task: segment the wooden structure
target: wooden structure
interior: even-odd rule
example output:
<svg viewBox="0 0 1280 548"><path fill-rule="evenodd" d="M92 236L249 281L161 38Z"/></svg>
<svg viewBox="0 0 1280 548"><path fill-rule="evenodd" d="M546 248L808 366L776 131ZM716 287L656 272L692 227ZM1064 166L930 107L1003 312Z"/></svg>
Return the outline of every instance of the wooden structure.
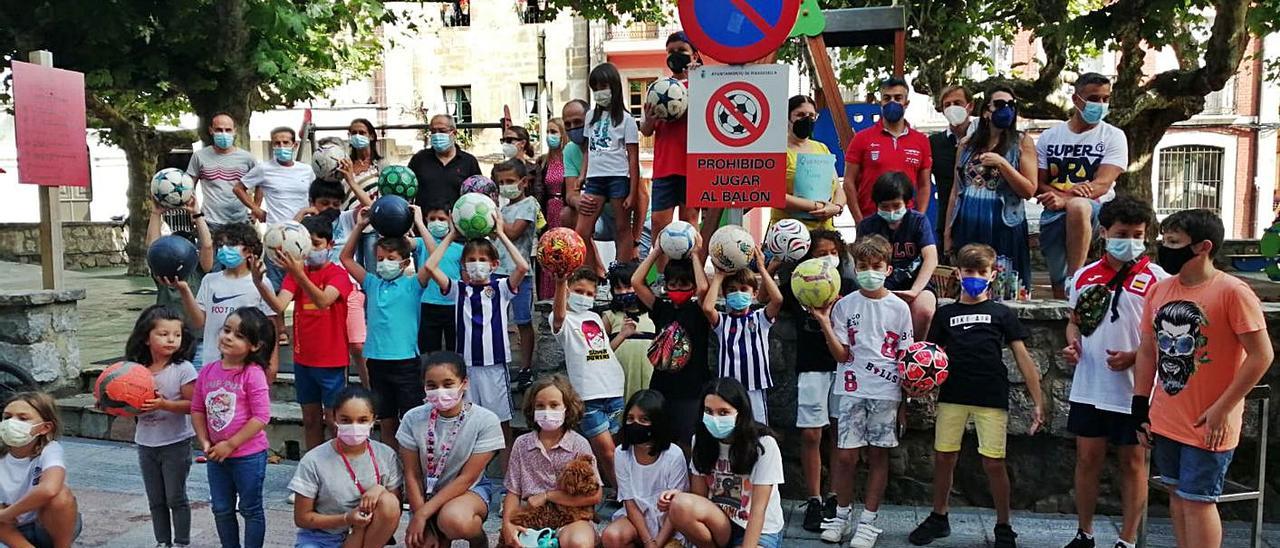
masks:
<svg viewBox="0 0 1280 548"><path fill-rule="evenodd" d="M853 135L853 130L848 121L832 63L827 51L827 47L861 47L892 44L894 49L893 76L902 77L904 73L906 40L905 6L895 5L891 6L823 10L827 25L821 35L806 38L807 48L812 59L822 92L820 102L830 110L839 138L841 149L846 148Z"/></svg>

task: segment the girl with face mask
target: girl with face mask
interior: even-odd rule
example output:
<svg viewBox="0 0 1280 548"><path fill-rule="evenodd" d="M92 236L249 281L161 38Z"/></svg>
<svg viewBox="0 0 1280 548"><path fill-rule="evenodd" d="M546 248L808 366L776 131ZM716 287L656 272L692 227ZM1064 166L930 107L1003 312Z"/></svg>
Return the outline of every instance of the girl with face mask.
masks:
<svg viewBox="0 0 1280 548"><path fill-rule="evenodd" d="M665 400L659 392L645 389L637 392L628 402L623 414L625 422L621 430L620 449L615 465L618 489L618 499L624 506L613 514L612 521L603 532L604 546L654 546L665 547L675 534L673 520L657 508L659 497L666 491L684 492L688 490L688 468L683 454L673 442L673 433L670 422L664 410Z"/></svg>
<svg viewBox="0 0 1280 548"><path fill-rule="evenodd" d="M55 401L50 395L40 392L24 392L13 395L3 409L3 419L0 423L0 487L10 503L0 510L9 538L20 538L35 545L70 546L80 533L81 521L76 500L66 481L66 466L63 447L56 440L60 432L60 419ZM32 507L30 501L43 501Z"/></svg>
<svg viewBox="0 0 1280 548"><path fill-rule="evenodd" d="M339 395L335 406L336 438L307 452L299 463L288 489L297 495L294 505L294 521L298 528L296 544L328 548L339 548L343 546L383 546L391 537L400 523L401 503L394 493L402 484L402 476L399 459L393 449L369 437L374 421L373 394L360 386L350 386Z"/></svg>
<svg viewBox="0 0 1280 548"><path fill-rule="evenodd" d="M843 213L846 199L834 170L835 158L825 144L812 138L818 116L815 100L805 95L797 95L790 98L788 111L789 130L788 135L786 180L787 184L786 207L772 209L770 224L789 218L799 219L811 230L834 230L834 217Z"/></svg>
<svg viewBox="0 0 1280 548"><path fill-rule="evenodd" d="M621 77L615 65L605 63L595 67L590 73L588 82L591 89L594 107L586 116L586 145L583 150L586 167L585 182L582 186L575 231L586 241L593 238L595 225L605 204L611 204L614 212L616 257L619 261L633 260L635 244L640 238L648 204L646 190L640 186L638 127L634 117L626 111ZM587 246L586 264L594 264L596 260L594 246Z"/></svg>

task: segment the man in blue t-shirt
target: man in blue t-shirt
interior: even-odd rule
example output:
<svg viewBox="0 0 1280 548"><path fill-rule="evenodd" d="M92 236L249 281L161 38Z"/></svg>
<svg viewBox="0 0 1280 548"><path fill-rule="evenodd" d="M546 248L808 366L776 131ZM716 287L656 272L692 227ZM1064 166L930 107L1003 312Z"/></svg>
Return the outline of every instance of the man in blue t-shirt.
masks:
<svg viewBox="0 0 1280 548"><path fill-rule="evenodd" d="M872 190L872 199L877 205L877 215L865 217L857 226L858 237L876 233L890 241L892 248L891 270L884 286L910 305L915 339L921 340L928 332L937 304L931 280L938 263L938 253L933 228L925 215L906 206L914 192L910 179L903 172L891 171L878 176Z"/></svg>

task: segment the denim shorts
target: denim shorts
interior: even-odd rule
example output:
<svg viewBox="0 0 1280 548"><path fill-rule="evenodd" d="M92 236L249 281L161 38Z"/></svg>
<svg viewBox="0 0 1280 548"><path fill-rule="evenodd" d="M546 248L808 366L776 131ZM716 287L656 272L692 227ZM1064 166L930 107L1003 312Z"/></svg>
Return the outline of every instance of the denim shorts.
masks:
<svg viewBox="0 0 1280 548"><path fill-rule="evenodd" d="M1040 226L1039 244L1041 252L1045 260L1051 283L1055 286L1062 286L1068 278L1066 250L1066 215L1061 212L1051 212L1059 214L1047 222L1042 219ZM1094 235L1098 230L1098 213L1102 205L1095 200L1091 200L1092 207L1091 220Z"/></svg>
<svg viewBox="0 0 1280 548"><path fill-rule="evenodd" d="M299 528L296 533L295 548L341 548L347 536L347 533L333 533L320 529L311 529Z"/></svg>
<svg viewBox="0 0 1280 548"><path fill-rule="evenodd" d="M533 293L533 275L526 275L522 280L518 292L514 297L511 302L514 323L518 326L532 325Z"/></svg>
<svg viewBox="0 0 1280 548"><path fill-rule="evenodd" d="M760 548L781 548L781 533L763 533L762 531L757 546ZM736 548L742 546L745 536L745 529L734 523L731 527L731 534L728 548Z"/></svg>
<svg viewBox="0 0 1280 548"><path fill-rule="evenodd" d="M33 521L28 523L16 526L18 531L26 541L37 547L53 546L53 540L48 531L37 521ZM78 539L82 531L83 525L81 514L77 514L72 540Z"/></svg>
<svg viewBox="0 0 1280 548"><path fill-rule="evenodd" d="M585 412L579 428L581 434L588 439L605 432L615 434L620 430L621 422L621 414L625 404L624 399L620 397L589 400L585 402Z"/></svg>
<svg viewBox="0 0 1280 548"><path fill-rule="evenodd" d="M347 380L347 367L313 367L295 363L294 371L296 400L299 405L305 405L319 403L326 409L333 409L339 394L345 388Z"/></svg>
<svg viewBox="0 0 1280 548"><path fill-rule="evenodd" d="M1214 503L1222 493L1227 470L1234 454L1234 449L1220 452L1214 452L1185 444L1156 434L1151 457L1153 465L1163 484L1173 489L1178 497L1189 501Z"/></svg>
<svg viewBox="0 0 1280 548"><path fill-rule="evenodd" d="M630 178L626 176L603 176L601 177L591 177L587 178L582 190L584 193L598 196L602 196L611 199L624 199L630 195Z"/></svg>
<svg viewBox="0 0 1280 548"><path fill-rule="evenodd" d="M662 211L671 209L686 204L687 180L685 176L674 175L652 179L652 195L651 202L653 211Z"/></svg>

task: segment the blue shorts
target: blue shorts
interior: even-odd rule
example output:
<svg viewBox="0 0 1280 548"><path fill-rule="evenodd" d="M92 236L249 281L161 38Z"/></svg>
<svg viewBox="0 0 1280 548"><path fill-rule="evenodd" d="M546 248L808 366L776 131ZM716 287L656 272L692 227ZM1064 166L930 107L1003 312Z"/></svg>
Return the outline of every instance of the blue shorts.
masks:
<svg viewBox="0 0 1280 548"><path fill-rule="evenodd" d="M298 404L303 405L321 403L325 409L334 409L339 393L345 388L347 380L347 367L313 367L295 363L294 371L296 400Z"/></svg>
<svg viewBox="0 0 1280 548"><path fill-rule="evenodd" d="M53 547L53 540L47 529L37 521L33 521L28 523L16 526L18 531L26 541L39 548L49 547ZM80 536L83 527L82 516L77 513L72 540L76 539Z"/></svg>
<svg viewBox="0 0 1280 548"><path fill-rule="evenodd" d="M491 499L493 491L493 485L491 481L487 476L482 474L478 483L470 488L469 491L480 497L484 503L487 510L491 503Z"/></svg>
<svg viewBox="0 0 1280 548"><path fill-rule="evenodd" d="M655 178L652 182L652 197L651 202L653 211L662 211L671 209L686 204L687 181L686 176L672 175L667 177Z"/></svg>
<svg viewBox="0 0 1280 548"><path fill-rule="evenodd" d="M331 533L327 531L319 529L309 529L299 528L296 533L295 548L340 548L347 537L347 533Z"/></svg>
<svg viewBox="0 0 1280 548"><path fill-rule="evenodd" d="M605 432L616 434L621 428L621 413L625 406L625 400L621 397L589 400L585 402L585 412L579 427L580 434L589 439Z"/></svg>
<svg viewBox="0 0 1280 548"><path fill-rule="evenodd" d="M602 196L611 199L624 199L628 197L630 193L630 178L626 176L604 176L602 177L593 177L587 178L582 190L584 193L598 196Z"/></svg>
<svg viewBox="0 0 1280 548"><path fill-rule="evenodd" d="M520 285L517 293L514 297L511 304L513 312L513 321L518 326L532 325L533 297L533 275L526 275L523 279Z"/></svg>
<svg viewBox="0 0 1280 548"><path fill-rule="evenodd" d="M1216 503L1223 490L1226 473L1234 453L1234 449L1220 452L1214 452L1182 443L1156 434L1152 454L1152 463L1163 484L1173 489L1176 495L1185 500L1199 502Z"/></svg>
<svg viewBox="0 0 1280 548"><path fill-rule="evenodd" d="M1042 213L1040 228L1039 246L1046 263L1052 285L1057 286L1064 285L1069 275L1067 271L1066 244L1066 215L1062 212L1049 212L1044 213L1054 213L1058 215L1046 222ZM1095 200L1091 200L1092 207L1091 222L1094 235L1098 230L1098 213L1102 205Z"/></svg>
<svg viewBox="0 0 1280 548"><path fill-rule="evenodd" d="M782 539L780 533L762 533L757 546L760 548L780 548ZM731 534L728 548L737 548L742 546L745 536L745 529L734 523L731 527Z"/></svg>

